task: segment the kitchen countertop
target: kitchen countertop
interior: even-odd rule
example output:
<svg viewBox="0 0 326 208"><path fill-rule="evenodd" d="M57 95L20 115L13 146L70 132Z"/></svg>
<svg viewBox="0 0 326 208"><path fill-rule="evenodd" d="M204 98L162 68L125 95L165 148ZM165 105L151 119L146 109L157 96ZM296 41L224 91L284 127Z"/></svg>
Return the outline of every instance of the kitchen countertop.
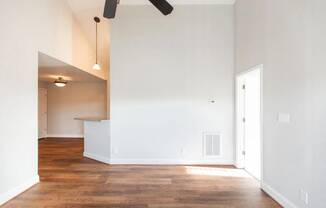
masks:
<svg viewBox="0 0 326 208"><path fill-rule="evenodd" d="M74 120L87 121L98 121L99 122L105 120L109 120L107 118L103 117L82 117L78 118L74 118Z"/></svg>

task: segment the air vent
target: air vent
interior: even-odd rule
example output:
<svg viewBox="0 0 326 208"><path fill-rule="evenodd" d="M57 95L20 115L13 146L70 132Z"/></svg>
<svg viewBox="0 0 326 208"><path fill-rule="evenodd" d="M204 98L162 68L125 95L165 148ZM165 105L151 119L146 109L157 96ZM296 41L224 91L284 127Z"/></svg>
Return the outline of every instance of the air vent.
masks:
<svg viewBox="0 0 326 208"><path fill-rule="evenodd" d="M204 156L207 157L217 157L221 155L221 137L219 133L211 133L205 132L204 135L204 139L203 137L204 143L203 141L204 146L203 150L204 152Z"/></svg>

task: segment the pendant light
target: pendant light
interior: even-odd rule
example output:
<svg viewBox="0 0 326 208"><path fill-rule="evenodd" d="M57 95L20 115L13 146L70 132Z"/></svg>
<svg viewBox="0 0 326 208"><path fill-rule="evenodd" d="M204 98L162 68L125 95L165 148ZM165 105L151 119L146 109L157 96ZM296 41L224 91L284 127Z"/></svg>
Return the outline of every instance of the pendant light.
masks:
<svg viewBox="0 0 326 208"><path fill-rule="evenodd" d="M100 18L98 17L94 17L94 20L96 24L96 62L93 67L93 70L101 70L101 67L98 63L98 26L97 28L98 24L99 22L100 24Z"/></svg>
<svg viewBox="0 0 326 208"><path fill-rule="evenodd" d="M65 81L62 77L58 77L58 79L54 81L54 84L58 87L65 87L67 83L67 81Z"/></svg>

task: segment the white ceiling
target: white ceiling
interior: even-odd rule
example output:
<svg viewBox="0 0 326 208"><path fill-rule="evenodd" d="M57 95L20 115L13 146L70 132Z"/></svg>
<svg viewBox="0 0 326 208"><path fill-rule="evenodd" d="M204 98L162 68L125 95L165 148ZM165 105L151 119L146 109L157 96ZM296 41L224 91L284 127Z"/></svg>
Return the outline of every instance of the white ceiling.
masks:
<svg viewBox="0 0 326 208"><path fill-rule="evenodd" d="M40 81L49 82L54 82L58 77L62 77L66 80L72 82L101 82L105 81L101 79L86 72L53 58L44 54L40 53L39 54L39 69L38 73L39 79Z"/></svg>
<svg viewBox="0 0 326 208"><path fill-rule="evenodd" d="M235 0L168 0L169 2L170 3L174 5L199 5L216 4L234 4L235 2ZM152 4L147 0L120 0L120 4L133 5L143 5Z"/></svg>
<svg viewBox="0 0 326 208"><path fill-rule="evenodd" d="M105 5L105 0L67 0L69 4L75 12L76 11L82 11L91 9L102 8L102 11L99 13L103 13L104 3ZM168 0L171 4L176 5L192 5L211 4L234 4L236 0ZM120 0L120 4L123 5L148 5L151 3L147 0Z"/></svg>

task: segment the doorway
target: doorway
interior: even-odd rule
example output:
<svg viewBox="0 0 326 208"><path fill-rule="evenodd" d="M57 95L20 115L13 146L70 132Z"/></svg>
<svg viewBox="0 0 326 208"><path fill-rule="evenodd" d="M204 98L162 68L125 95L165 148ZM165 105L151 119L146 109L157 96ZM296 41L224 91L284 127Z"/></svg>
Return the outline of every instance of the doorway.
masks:
<svg viewBox="0 0 326 208"><path fill-rule="evenodd" d="M262 78L261 80L262 74L263 66L259 65L237 76L237 119L237 167L245 169L248 173L258 180L261 181L262 169L262 144L262 132L261 128L262 118Z"/></svg>
<svg viewBox="0 0 326 208"><path fill-rule="evenodd" d="M47 136L47 89L45 88L39 88L38 91L38 137L39 139L48 137Z"/></svg>

